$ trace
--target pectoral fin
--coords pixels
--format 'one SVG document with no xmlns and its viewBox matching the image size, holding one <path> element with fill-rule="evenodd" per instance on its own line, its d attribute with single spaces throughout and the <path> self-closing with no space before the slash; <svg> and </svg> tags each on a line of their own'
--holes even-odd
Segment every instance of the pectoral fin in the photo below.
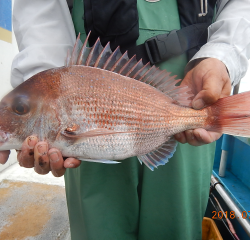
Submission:
<svg viewBox="0 0 250 240">
<path fill-rule="evenodd" d="M 132 131 L 127 132 L 117 131 L 107 129 L 103 128 L 98 128 L 100 129 L 94 129 L 86 132 L 74 131 L 70 132 L 65 129 L 65 130 L 61 132 L 61 134 L 69 138 L 77 138 L 75 139 L 83 138 L 87 138 L 99 136 L 103 136 L 107 135 L 123 133 L 132 133 Z"/>
</svg>

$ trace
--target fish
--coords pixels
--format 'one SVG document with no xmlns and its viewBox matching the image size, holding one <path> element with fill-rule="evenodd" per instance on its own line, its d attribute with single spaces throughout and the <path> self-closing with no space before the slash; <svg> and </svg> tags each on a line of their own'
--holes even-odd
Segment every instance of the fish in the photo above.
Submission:
<svg viewBox="0 0 250 240">
<path fill-rule="evenodd" d="M 108 43 L 104 48 L 98 38 L 93 47 L 87 47 L 88 36 L 83 44 L 79 34 L 72 52 L 68 52 L 65 62 L 65 66 L 44 71 L 33 76 L 8 93 L 0 102 L 0 150 L 21 149 L 22 142 L 30 135 L 35 135 L 41 140 L 47 141 L 50 147 L 58 148 L 64 157 L 74 157 L 83 161 L 107 163 L 118 163 L 127 158 L 135 156 L 151 170 L 166 164 L 173 155 L 176 149 L 177 143 L 173 135 L 189 129 L 203 128 L 210 131 L 250 137 L 250 109 L 250 91 L 220 99 L 214 104 L 198 111 L 190 107 L 194 96 L 188 86 L 179 85 L 181 79 L 177 79 L 171 73 L 148 64 L 143 65 L 142 60 L 137 61 L 136 56 L 129 58 L 127 52 L 122 54 L 119 47 L 112 52 Z"/>
</svg>

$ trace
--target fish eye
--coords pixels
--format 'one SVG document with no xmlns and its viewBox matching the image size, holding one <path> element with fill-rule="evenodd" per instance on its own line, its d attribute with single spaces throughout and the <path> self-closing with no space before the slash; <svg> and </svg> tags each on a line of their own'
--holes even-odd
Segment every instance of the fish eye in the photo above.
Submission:
<svg viewBox="0 0 250 240">
<path fill-rule="evenodd" d="M 12 106 L 12 110 L 17 114 L 19 115 L 23 115 L 29 112 L 30 109 L 28 104 L 26 100 L 27 99 L 18 98 L 16 99 L 15 99 Z"/>
</svg>

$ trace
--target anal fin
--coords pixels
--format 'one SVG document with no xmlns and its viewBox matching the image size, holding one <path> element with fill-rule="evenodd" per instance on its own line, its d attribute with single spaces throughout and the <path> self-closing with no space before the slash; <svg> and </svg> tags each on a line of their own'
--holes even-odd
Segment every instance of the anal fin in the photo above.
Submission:
<svg viewBox="0 0 250 240">
<path fill-rule="evenodd" d="M 161 165 L 165 165 L 168 161 L 169 158 L 171 158 L 176 150 L 177 143 L 173 137 L 172 137 L 168 140 L 170 141 L 165 142 L 161 147 L 147 154 L 138 156 L 137 157 L 140 162 L 142 162 L 152 171 L 156 168 Z"/>
</svg>

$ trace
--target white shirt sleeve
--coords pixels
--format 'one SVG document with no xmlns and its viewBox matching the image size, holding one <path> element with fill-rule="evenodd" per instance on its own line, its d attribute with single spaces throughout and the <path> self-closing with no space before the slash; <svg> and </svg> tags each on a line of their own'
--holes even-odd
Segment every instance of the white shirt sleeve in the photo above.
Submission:
<svg viewBox="0 0 250 240">
<path fill-rule="evenodd" d="M 236 85 L 246 73 L 248 66 L 248 60 L 250 57 L 250 0 L 232 0 L 227 2 L 213 24 L 209 27 L 208 32 L 208 41 L 195 55 L 191 60 L 187 66 L 186 71 L 190 70 L 194 64 L 196 59 L 212 57 L 210 58 L 216 58 L 222 61 L 226 66 L 228 70 L 232 84 Z"/>
<path fill-rule="evenodd" d="M 13 26 L 19 50 L 20 51 L 14 59 L 12 64 L 11 75 L 11 84 L 14 88 L 32 76 L 37 73 L 51 68 L 63 66 L 68 49 L 72 49 L 75 42 L 75 33 L 74 28 L 66 0 L 15 0 L 13 12 Z"/>
</svg>

